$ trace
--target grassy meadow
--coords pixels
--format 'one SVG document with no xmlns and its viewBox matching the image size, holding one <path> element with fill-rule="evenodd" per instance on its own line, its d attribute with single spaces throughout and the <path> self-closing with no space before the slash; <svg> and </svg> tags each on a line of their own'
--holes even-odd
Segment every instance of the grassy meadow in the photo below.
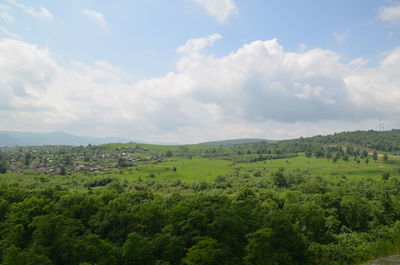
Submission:
<svg viewBox="0 0 400 265">
<path fill-rule="evenodd" d="M 367 164 L 364 159 L 358 163 L 352 159 L 348 161 L 339 160 L 335 163 L 328 159 L 314 158 L 307 158 L 303 154 L 299 154 L 299 156 L 291 158 L 276 159 L 250 163 L 237 163 L 227 160 L 197 157 L 191 159 L 185 158 L 172 158 L 167 160 L 162 163 L 139 163 L 133 168 L 119 170 L 115 170 L 115 174 L 123 178 L 132 179 L 151 179 L 157 181 L 179 180 L 183 182 L 203 181 L 210 182 L 215 181 L 216 177 L 232 174 L 239 169 L 243 173 L 254 173 L 256 170 L 264 173 L 271 173 L 278 169 L 282 168 L 287 171 L 296 170 L 306 171 L 311 175 L 325 177 L 342 177 L 358 179 L 365 178 L 369 178 L 380 179 L 384 173 L 389 173 L 391 177 L 400 178 L 400 161 L 397 157 L 393 158 L 386 162 L 381 160 L 374 161 L 371 158 Z"/>
</svg>

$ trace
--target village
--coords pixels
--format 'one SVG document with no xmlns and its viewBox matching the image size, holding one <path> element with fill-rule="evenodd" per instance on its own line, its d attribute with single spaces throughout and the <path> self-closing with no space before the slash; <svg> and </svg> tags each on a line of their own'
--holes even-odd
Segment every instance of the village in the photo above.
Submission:
<svg viewBox="0 0 400 265">
<path fill-rule="evenodd" d="M 139 163 L 159 163 L 163 161 L 162 156 L 149 153 L 149 148 L 136 145 L 131 146 L 125 145 L 124 147 L 110 148 L 103 146 L 89 146 L 85 147 L 81 146 L 77 147 L 73 146 L 48 146 L 26 147 L 3 148 L 2 152 L 8 153 L 9 171 L 16 173 L 21 173 L 26 170 L 30 170 L 40 174 L 47 174 L 62 175 L 79 172 L 105 173 L 120 168 L 135 167 Z"/>
</svg>

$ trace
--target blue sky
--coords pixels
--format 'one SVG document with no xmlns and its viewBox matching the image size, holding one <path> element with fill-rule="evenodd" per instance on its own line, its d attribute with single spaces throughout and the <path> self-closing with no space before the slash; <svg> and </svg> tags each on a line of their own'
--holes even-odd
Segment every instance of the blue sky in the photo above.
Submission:
<svg viewBox="0 0 400 265">
<path fill-rule="evenodd" d="M 53 15 L 52 21 L 45 21 L 29 16 L 17 9 L 10 12 L 15 18 L 15 24 L 3 26 L 18 34 L 26 41 L 51 50 L 66 63 L 75 60 L 91 63 L 98 60 L 103 60 L 122 67 L 139 78 L 153 77 L 173 70 L 177 59 L 175 49 L 189 39 L 207 36 L 214 33 L 221 34 L 224 38 L 208 51 L 217 55 L 225 55 L 247 43 L 257 40 L 267 40 L 275 38 L 288 50 L 296 51 L 302 43 L 311 48 L 332 49 L 339 52 L 346 58 L 355 58 L 361 56 L 374 58 L 378 54 L 399 44 L 400 36 L 389 36 L 391 32 L 398 34 L 398 25 L 383 23 L 378 19 L 379 9 L 389 4 L 383 1 L 369 0 L 347 1 L 320 1 L 316 0 L 296 1 L 235 1 L 236 10 L 221 23 L 207 13 L 201 5 L 191 0 L 182 0 L 168 1 L 162 0 L 140 1 L 97 1 L 77 0 L 73 1 L 20 1 L 19 3 L 35 8 L 46 7 Z M 84 10 L 92 10 L 104 15 L 105 27 L 85 16 Z M 344 37 L 342 41 L 335 41 L 335 35 Z M 3 1 L 6 5 L 9 1 Z"/>
<path fill-rule="evenodd" d="M 258 137 L 278 139 L 358 129 L 376 129 L 379 117 L 386 120 L 387 128 L 399 127 L 397 100 L 400 94 L 398 71 L 400 67 L 399 51 L 400 31 L 400 1 L 353 0 L 322 1 L 314 0 L 297 1 L 193 0 L 147 0 L 101 1 L 97 0 L 47 1 L 0 0 L 0 76 L 0 93 L 4 94 L 0 102 L 0 130 L 44 131 L 61 130 L 81 135 L 116 136 L 153 141 L 192 142 L 225 138 Z"/>
</svg>

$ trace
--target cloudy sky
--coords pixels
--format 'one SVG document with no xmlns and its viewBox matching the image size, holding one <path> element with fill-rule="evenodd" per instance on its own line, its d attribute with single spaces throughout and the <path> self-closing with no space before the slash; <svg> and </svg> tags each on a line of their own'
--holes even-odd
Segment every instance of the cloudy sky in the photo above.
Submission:
<svg viewBox="0 0 400 265">
<path fill-rule="evenodd" d="M 356 0 L 306 0 L 302 1 L 242 0 L 126 0 L 118 1 L 96 0 L 0 0 L 0 130 L 44 132 L 60 130 L 78 135 L 127 138 L 161 142 L 192 143 L 209 140 L 258 137 L 256 138 L 280 139 L 331 133 L 345 130 L 378 129 L 378 120 L 382 119 L 387 129 L 400 128 L 400 1 Z"/>
</svg>

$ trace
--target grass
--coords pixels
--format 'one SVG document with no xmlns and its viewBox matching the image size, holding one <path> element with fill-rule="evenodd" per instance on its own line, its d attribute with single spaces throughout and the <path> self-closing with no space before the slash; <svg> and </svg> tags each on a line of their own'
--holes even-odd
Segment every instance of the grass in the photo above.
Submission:
<svg viewBox="0 0 400 265">
<path fill-rule="evenodd" d="M 214 181 L 217 176 L 228 174 L 233 169 L 230 161 L 209 159 L 205 158 L 197 158 L 189 159 L 183 158 L 181 159 L 171 159 L 159 164 L 149 163 L 140 163 L 137 167 L 126 170 L 123 170 L 123 174 L 120 176 L 127 177 L 128 179 L 147 178 L 159 181 L 178 180 L 185 182 L 202 181 Z"/>
<path fill-rule="evenodd" d="M 339 159 L 335 164 L 332 160 L 312 158 L 307 158 L 303 156 L 293 158 L 268 160 L 252 163 L 242 163 L 236 164 L 228 160 L 212 159 L 197 157 L 191 159 L 185 158 L 173 158 L 158 164 L 150 163 L 140 163 L 133 168 L 114 171 L 118 176 L 130 179 L 144 178 L 151 179 L 158 181 L 179 180 L 183 182 L 204 181 L 214 181 L 217 176 L 230 174 L 239 169 L 243 173 L 251 173 L 256 171 L 271 172 L 279 168 L 284 168 L 288 171 L 298 169 L 307 171 L 312 175 L 324 177 L 341 176 L 351 177 L 355 179 L 364 178 L 382 178 L 383 173 L 390 173 L 390 177 L 400 177 L 400 161 L 396 160 L 392 160 L 388 162 L 370 160 L 368 164 L 363 160 L 359 163 L 351 159 L 347 162 Z"/>
<path fill-rule="evenodd" d="M 357 178 L 366 177 L 381 178 L 383 173 L 389 172 L 391 176 L 400 176 L 399 167 L 400 169 L 400 161 L 396 160 L 392 160 L 387 162 L 380 161 L 382 160 L 375 161 L 371 159 L 367 165 L 363 159 L 358 165 L 356 161 L 351 159 L 347 162 L 342 160 L 339 160 L 335 163 L 327 159 L 307 158 L 303 156 L 295 157 L 296 158 L 270 160 L 254 163 L 240 164 L 241 167 L 246 168 L 272 169 L 279 168 L 285 168 L 286 170 L 299 169 L 309 171 L 311 175 L 326 176 L 349 176 Z"/>
</svg>

